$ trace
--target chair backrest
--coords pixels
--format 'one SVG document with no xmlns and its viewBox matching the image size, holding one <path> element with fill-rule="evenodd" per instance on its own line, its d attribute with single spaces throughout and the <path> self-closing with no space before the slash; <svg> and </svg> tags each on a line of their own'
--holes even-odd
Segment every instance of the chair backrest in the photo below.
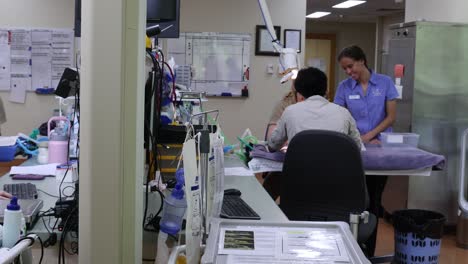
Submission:
<svg viewBox="0 0 468 264">
<path fill-rule="evenodd" d="M 350 212 L 361 212 L 366 209 L 368 202 L 368 197 L 364 171 L 361 158 L 360 150 L 354 141 L 348 136 L 339 132 L 322 130 L 307 130 L 299 133 L 290 140 L 283 167 L 280 195 L 281 199 L 280 206 L 283 211 L 290 220 L 309 221 L 348 221 Z"/>
</svg>

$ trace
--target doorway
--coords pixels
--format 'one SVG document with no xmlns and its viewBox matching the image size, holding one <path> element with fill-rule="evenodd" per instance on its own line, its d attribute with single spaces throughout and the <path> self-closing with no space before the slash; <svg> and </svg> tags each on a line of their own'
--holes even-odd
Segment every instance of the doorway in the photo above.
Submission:
<svg viewBox="0 0 468 264">
<path fill-rule="evenodd" d="M 307 33 L 306 36 L 305 61 L 304 64 L 309 67 L 313 67 L 318 68 L 324 72 L 327 76 L 328 80 L 328 89 L 327 100 L 333 101 L 335 94 L 336 87 L 335 84 L 336 55 L 336 34 L 325 34 Z"/>
</svg>

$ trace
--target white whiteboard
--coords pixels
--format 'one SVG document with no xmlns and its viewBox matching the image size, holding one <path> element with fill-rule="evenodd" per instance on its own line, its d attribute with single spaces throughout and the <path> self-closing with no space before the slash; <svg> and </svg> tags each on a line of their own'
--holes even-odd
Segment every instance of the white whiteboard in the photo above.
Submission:
<svg viewBox="0 0 468 264">
<path fill-rule="evenodd" d="M 242 34 L 207 32 L 201 33 L 181 33 L 179 39 L 168 39 L 167 46 L 168 57 L 174 57 L 177 65 L 191 65 L 193 70 L 190 87 L 194 91 L 202 91 L 206 92 L 208 96 L 245 96 L 245 92 L 248 88 L 248 84 L 250 60 L 250 48 L 251 34 Z"/>
</svg>

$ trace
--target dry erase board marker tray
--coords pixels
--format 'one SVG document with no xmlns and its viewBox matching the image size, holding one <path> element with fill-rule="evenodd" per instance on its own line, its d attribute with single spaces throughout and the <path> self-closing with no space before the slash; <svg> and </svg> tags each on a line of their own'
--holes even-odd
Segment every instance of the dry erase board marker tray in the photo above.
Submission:
<svg viewBox="0 0 468 264">
<path fill-rule="evenodd" d="M 272 222 L 249 220 L 236 220 L 216 218 L 212 220 L 210 231 L 201 263 L 206 264 L 241 263 L 248 260 L 261 263 L 270 260 L 275 263 L 290 263 L 296 261 L 303 263 L 339 263 L 370 264 L 350 232 L 349 225 L 343 222 L 314 222 L 298 221 Z M 307 245 L 302 249 L 298 245 Z M 271 240 L 268 236 L 272 236 Z"/>
<path fill-rule="evenodd" d="M 174 125 L 163 125 L 160 129 L 157 138 L 157 142 L 163 144 L 183 144 L 185 140 L 186 134 L 186 127 L 182 125 L 178 126 Z M 217 131 L 217 126 L 213 125 L 209 125 L 211 126 L 208 126 L 208 130 L 213 133 Z M 199 132 L 203 127 L 202 125 L 194 125 L 195 133 L 195 134 Z"/>
</svg>

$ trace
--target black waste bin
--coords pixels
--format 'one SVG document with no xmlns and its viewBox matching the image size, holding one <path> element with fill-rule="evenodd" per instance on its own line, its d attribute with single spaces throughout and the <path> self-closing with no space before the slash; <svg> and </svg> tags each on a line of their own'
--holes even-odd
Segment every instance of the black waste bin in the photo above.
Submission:
<svg viewBox="0 0 468 264">
<path fill-rule="evenodd" d="M 400 210 L 393 213 L 393 222 L 395 230 L 395 253 L 394 262 L 401 264 L 437 264 L 439 259 L 441 244 L 441 240 L 443 233 L 443 228 L 446 218 L 442 214 L 432 211 L 413 209 L 406 210 Z"/>
</svg>

